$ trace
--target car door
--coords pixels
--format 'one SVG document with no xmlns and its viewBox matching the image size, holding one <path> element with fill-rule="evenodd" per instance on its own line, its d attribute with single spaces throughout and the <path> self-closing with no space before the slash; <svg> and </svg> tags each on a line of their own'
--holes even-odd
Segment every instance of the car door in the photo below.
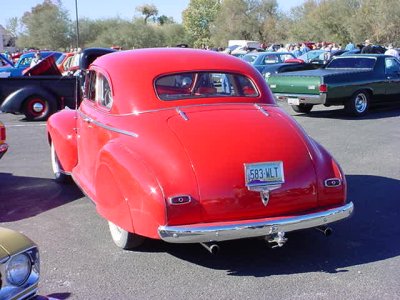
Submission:
<svg viewBox="0 0 400 300">
<path fill-rule="evenodd" d="M 391 102 L 399 99 L 400 95 L 400 63 L 396 58 L 392 57 L 386 57 L 385 60 L 385 74 L 387 83 L 386 86 L 386 100 Z"/>
<path fill-rule="evenodd" d="M 85 83 L 85 96 L 79 108 L 78 119 L 78 128 L 79 132 L 78 145 L 78 152 L 80 183 L 86 187 L 84 189 L 89 195 L 94 194 L 95 186 L 95 182 L 96 166 L 99 154 L 102 148 L 109 138 L 109 133 L 108 126 L 105 124 L 109 114 L 113 102 L 111 86 L 106 76 L 98 71 L 90 70 L 86 76 Z"/>
<path fill-rule="evenodd" d="M 89 71 L 86 76 L 85 83 L 85 90 L 83 99 L 78 110 L 77 131 L 78 129 L 77 149 L 78 147 L 78 166 L 74 175 L 78 180 L 84 191 L 90 196 L 93 191 L 93 178 L 94 166 L 97 152 L 96 129 L 94 121 L 96 117 L 97 108 L 96 99 L 97 95 L 96 87 L 97 75 L 95 71 Z"/>
</svg>

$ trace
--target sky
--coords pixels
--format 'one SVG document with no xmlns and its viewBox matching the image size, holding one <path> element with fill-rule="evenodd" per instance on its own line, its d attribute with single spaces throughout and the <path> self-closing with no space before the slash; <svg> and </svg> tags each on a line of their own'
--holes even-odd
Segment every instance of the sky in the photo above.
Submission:
<svg viewBox="0 0 400 300">
<path fill-rule="evenodd" d="M 112 0 L 105 1 L 83 0 L 76 0 L 78 5 L 78 14 L 79 18 L 86 17 L 90 19 L 100 19 L 105 18 L 120 17 L 124 19 L 129 19 L 140 15 L 135 9 L 135 8 L 144 4 L 154 4 L 157 8 L 159 12 L 159 15 L 165 15 L 169 17 L 173 17 L 176 22 L 181 22 L 181 12 L 188 7 L 189 0 Z M 2 1 L 1 7 L 0 22 L 1 25 L 5 26 L 9 18 L 16 17 L 20 18 L 26 12 L 31 10 L 31 8 L 39 4 L 43 3 L 43 0 L 15 0 L 13 1 Z M 301 4 L 305 0 L 278 0 L 279 8 L 284 11 L 288 11 L 290 8 Z M 75 0 L 62 0 L 62 4 L 69 12 L 71 20 L 75 20 Z"/>
</svg>

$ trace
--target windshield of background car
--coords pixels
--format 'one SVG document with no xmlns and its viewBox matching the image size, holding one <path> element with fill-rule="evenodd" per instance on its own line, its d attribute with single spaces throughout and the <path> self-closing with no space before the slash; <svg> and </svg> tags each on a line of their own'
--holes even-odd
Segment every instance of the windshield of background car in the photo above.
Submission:
<svg viewBox="0 0 400 300">
<path fill-rule="evenodd" d="M 156 92 L 159 98 L 167 101 L 174 100 L 202 98 L 229 97 L 256 97 L 260 94 L 251 80 L 245 76 L 238 74 L 214 72 L 189 72 L 187 73 L 180 73 L 159 77 L 155 82 L 155 86 Z"/>
<path fill-rule="evenodd" d="M 11 65 L 4 59 L 0 56 L 0 68 L 11 67 L 13 66 Z"/>
<path fill-rule="evenodd" d="M 245 55 L 241 58 L 244 60 L 250 63 L 252 63 L 257 59 L 257 55 Z"/>
<path fill-rule="evenodd" d="M 333 59 L 326 67 L 326 69 L 344 69 L 355 68 L 370 69 L 374 68 L 374 67 L 376 60 L 375 58 L 367 57 L 340 57 L 342 58 Z"/>
<path fill-rule="evenodd" d="M 59 65 L 62 63 L 66 55 L 67 54 L 63 54 L 56 60 L 56 64 Z"/>
</svg>

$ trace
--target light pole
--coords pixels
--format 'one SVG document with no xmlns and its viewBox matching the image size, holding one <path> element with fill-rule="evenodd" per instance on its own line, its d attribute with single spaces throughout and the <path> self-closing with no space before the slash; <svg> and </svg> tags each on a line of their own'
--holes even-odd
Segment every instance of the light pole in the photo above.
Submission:
<svg viewBox="0 0 400 300">
<path fill-rule="evenodd" d="M 77 0 L 75 0 L 75 5 L 76 21 L 76 32 L 77 36 L 76 43 L 76 47 L 78 50 L 79 46 L 79 29 L 78 12 L 78 7 Z"/>
</svg>

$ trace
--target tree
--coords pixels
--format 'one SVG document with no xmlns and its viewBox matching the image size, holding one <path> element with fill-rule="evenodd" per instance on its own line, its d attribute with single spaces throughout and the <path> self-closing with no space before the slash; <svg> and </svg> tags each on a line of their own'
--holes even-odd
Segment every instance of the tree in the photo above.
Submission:
<svg viewBox="0 0 400 300">
<path fill-rule="evenodd" d="M 276 0 L 226 0 L 221 3 L 220 10 L 213 23 L 211 28 L 212 36 L 212 40 L 220 46 L 226 45 L 229 39 L 239 39 L 263 41 L 274 41 L 282 39 L 282 33 L 278 27 L 280 16 L 278 12 L 278 5 Z"/>
<path fill-rule="evenodd" d="M 211 38 L 210 27 L 220 9 L 220 0 L 190 0 L 188 7 L 183 13 L 183 25 L 191 43 L 196 47 L 210 46 Z"/>
<path fill-rule="evenodd" d="M 13 17 L 9 19 L 8 18 L 5 29 L 14 37 L 17 37 L 18 33 L 18 28 L 19 24 L 18 19 L 17 17 Z"/>
<path fill-rule="evenodd" d="M 139 12 L 143 15 L 144 15 L 144 23 L 147 24 L 148 19 L 151 17 L 156 17 L 158 14 L 158 10 L 155 5 L 149 4 L 144 4 L 146 5 L 139 6 L 135 9 Z"/>
<path fill-rule="evenodd" d="M 24 30 L 17 42 L 17 45 L 21 47 L 37 47 L 43 49 L 51 49 L 55 50 L 64 48 L 71 43 L 68 38 L 68 32 L 70 20 L 69 20 L 67 11 L 63 8 L 60 0 L 44 0 L 42 4 L 39 4 L 32 8 L 30 12 L 26 12 L 23 16 L 21 20 Z"/>
<path fill-rule="evenodd" d="M 173 23 L 175 24 L 167 24 L 160 27 L 160 31 L 161 30 L 164 37 L 165 42 L 165 46 L 175 46 L 181 44 L 188 44 L 188 41 L 184 27 L 180 24 Z"/>
<path fill-rule="evenodd" d="M 164 16 L 166 15 L 162 15 L 157 18 L 157 22 L 162 26 L 166 24 L 174 24 L 175 22 L 173 18 L 172 17 Z"/>
</svg>

